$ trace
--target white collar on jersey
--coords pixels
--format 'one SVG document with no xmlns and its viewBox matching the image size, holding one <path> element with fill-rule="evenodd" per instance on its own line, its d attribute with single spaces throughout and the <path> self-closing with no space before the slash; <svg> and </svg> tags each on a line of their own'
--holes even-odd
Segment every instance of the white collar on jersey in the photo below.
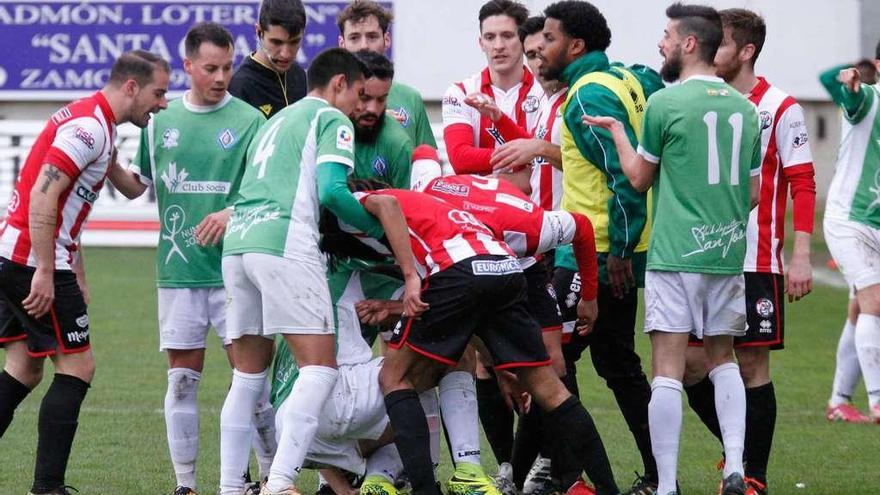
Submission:
<svg viewBox="0 0 880 495">
<path fill-rule="evenodd" d="M 697 80 L 709 82 L 715 82 L 722 83 L 725 81 L 721 78 L 716 76 L 700 75 L 694 75 L 689 77 L 685 80 L 681 82 L 682 84 L 692 80 Z"/>
<path fill-rule="evenodd" d="M 188 98 L 190 92 L 189 90 L 182 96 L 182 102 L 185 108 L 190 111 L 196 113 L 208 113 L 219 109 L 223 107 L 231 101 L 232 96 L 228 91 L 221 101 L 213 105 L 206 106 L 196 105 L 190 102 Z"/>
</svg>

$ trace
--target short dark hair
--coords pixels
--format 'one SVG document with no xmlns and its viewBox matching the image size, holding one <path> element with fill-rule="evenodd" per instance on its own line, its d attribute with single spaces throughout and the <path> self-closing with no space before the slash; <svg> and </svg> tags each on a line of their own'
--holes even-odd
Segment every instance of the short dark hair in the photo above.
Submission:
<svg viewBox="0 0 880 495">
<path fill-rule="evenodd" d="M 300 0 L 263 0 L 260 7 L 258 21 L 260 29 L 264 31 L 268 30 L 271 25 L 276 25 L 285 29 L 291 37 L 303 32 L 306 25 L 306 16 L 304 7 Z"/>
<path fill-rule="evenodd" d="M 867 59 L 863 59 L 856 62 L 853 67 L 859 71 L 860 81 L 863 83 L 872 85 L 877 83 L 878 76 L 878 72 L 874 61 Z"/>
<path fill-rule="evenodd" d="M 541 33 L 545 22 L 545 16 L 534 16 L 528 18 L 525 22 L 520 25 L 518 29 L 518 35 L 522 43 L 525 39 L 528 36 Z"/>
<path fill-rule="evenodd" d="M 233 40 L 232 36 L 228 30 L 220 24 L 213 22 L 206 21 L 195 24 L 187 31 L 185 39 L 185 53 L 190 60 L 196 56 L 201 45 L 206 42 L 222 48 L 233 48 Z"/>
<path fill-rule="evenodd" d="M 365 49 L 354 53 L 365 69 L 365 77 L 375 77 L 384 81 L 392 80 L 394 76 L 394 64 L 386 57 L 380 53 Z"/>
<path fill-rule="evenodd" d="M 667 7 L 666 14 L 669 19 L 678 21 L 678 33 L 685 36 L 693 36 L 697 39 L 699 56 L 701 61 L 708 64 L 714 64 L 715 54 L 723 39 L 723 31 L 721 18 L 717 10 L 709 6 L 697 5 L 686 5 L 679 2 Z"/>
<path fill-rule="evenodd" d="M 720 16 L 723 28 L 730 28 L 732 37 L 738 50 L 748 44 L 752 44 L 756 49 L 750 61 L 753 67 L 762 50 L 766 36 L 766 26 L 763 18 L 756 13 L 746 9 L 736 8 L 732 8 L 719 11 Z"/>
<path fill-rule="evenodd" d="M 547 7 L 544 11 L 545 16 L 559 21 L 563 32 L 570 37 L 583 40 L 587 51 L 605 51 L 611 43 L 611 33 L 604 15 L 591 2 L 567 0 L 554 3 Z"/>
<path fill-rule="evenodd" d="M 374 1 L 368 0 L 353 0 L 347 7 L 338 13 L 336 20 L 340 35 L 344 34 L 345 22 L 357 23 L 362 21 L 371 16 L 375 16 L 383 33 L 387 33 L 388 28 L 393 19 L 393 14 Z"/>
<path fill-rule="evenodd" d="M 365 77 L 365 68 L 355 55 L 342 48 L 331 48 L 323 51 L 313 59 L 307 71 L 308 91 L 326 87 L 332 78 L 340 74 L 344 75 L 348 85 L 350 85 L 357 80 Z"/>
<path fill-rule="evenodd" d="M 521 26 L 529 17 L 529 10 L 522 4 L 513 0 L 490 0 L 480 8 L 478 16 L 481 32 L 483 21 L 489 17 L 499 15 L 505 15 L 511 17 L 514 21 L 517 27 Z"/>
<path fill-rule="evenodd" d="M 128 79 L 134 79 L 139 86 L 145 86 L 149 84 L 153 81 L 155 70 L 161 70 L 170 74 L 171 70 L 168 62 L 160 56 L 144 50 L 133 50 L 124 53 L 116 60 L 112 68 L 108 83 L 118 86 L 125 83 Z"/>
</svg>

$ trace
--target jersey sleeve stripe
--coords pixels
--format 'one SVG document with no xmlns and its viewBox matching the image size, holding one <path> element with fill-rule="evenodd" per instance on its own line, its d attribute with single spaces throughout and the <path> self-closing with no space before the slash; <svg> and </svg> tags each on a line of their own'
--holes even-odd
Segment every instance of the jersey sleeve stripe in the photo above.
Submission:
<svg viewBox="0 0 880 495">
<path fill-rule="evenodd" d="M 328 154 L 318 156 L 316 160 L 316 164 L 327 163 L 339 163 L 347 166 L 354 169 L 354 163 L 351 158 L 339 155 Z"/>
<path fill-rule="evenodd" d="M 660 158 L 652 154 L 646 150 L 639 143 L 637 150 L 637 154 L 641 155 L 644 159 L 654 164 L 658 164 L 660 162 Z M 755 171 L 753 171 L 754 176 Z"/>
<path fill-rule="evenodd" d="M 75 179 L 81 172 L 79 168 L 70 156 L 62 150 L 54 146 L 52 146 L 47 152 L 44 159 L 44 163 L 51 164 L 63 172 L 72 179 Z"/>
</svg>

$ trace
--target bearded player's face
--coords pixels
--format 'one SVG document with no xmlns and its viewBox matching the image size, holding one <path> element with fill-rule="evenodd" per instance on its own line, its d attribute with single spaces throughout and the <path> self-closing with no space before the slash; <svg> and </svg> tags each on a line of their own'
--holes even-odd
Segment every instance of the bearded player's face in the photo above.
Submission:
<svg viewBox="0 0 880 495">
<path fill-rule="evenodd" d="M 385 114 L 387 99 L 392 81 L 371 77 L 365 81 L 364 89 L 360 97 L 360 106 L 353 112 L 349 116 L 355 126 L 356 137 L 370 141 L 374 140 L 380 129 Z"/>
<path fill-rule="evenodd" d="M 540 75 L 546 80 L 557 80 L 569 62 L 567 55 L 570 42 L 570 38 L 562 31 L 560 20 L 552 18 L 547 18 L 544 25 L 541 42 L 538 48 L 542 61 L 540 68 Z"/>
<path fill-rule="evenodd" d="M 740 59 L 740 51 L 737 47 L 732 35 L 732 30 L 729 28 L 724 28 L 724 36 L 722 42 L 717 51 L 714 61 L 717 75 L 728 82 L 734 79 L 739 73 L 742 67 L 743 63 Z"/>
</svg>

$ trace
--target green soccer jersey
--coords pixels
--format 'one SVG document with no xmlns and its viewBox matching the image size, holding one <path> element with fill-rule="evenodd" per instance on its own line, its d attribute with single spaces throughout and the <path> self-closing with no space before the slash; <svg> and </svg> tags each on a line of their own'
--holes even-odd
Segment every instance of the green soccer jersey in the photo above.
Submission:
<svg viewBox="0 0 880 495">
<path fill-rule="evenodd" d="M 224 243 L 224 255 L 257 252 L 323 265 L 323 256 L 318 248 L 319 234 L 318 230 L 319 210 L 317 170 L 322 163 L 337 163 L 354 168 L 354 131 L 351 123 L 345 115 L 321 98 L 307 97 L 279 112 L 263 125 L 248 150 L 247 163 Z"/>
<path fill-rule="evenodd" d="M 384 276 L 352 269 L 350 266 L 341 265 L 338 270 L 328 274 L 328 284 L 334 308 L 337 325 L 337 365 L 342 366 L 359 364 L 369 362 L 372 358 L 371 343 L 363 338 L 354 304 L 365 299 L 394 299 L 401 289 L 401 283 L 390 281 Z M 271 402 L 276 409 L 290 393 L 299 373 L 297 363 L 283 339 L 279 344 L 274 360 Z"/>
<path fill-rule="evenodd" d="M 228 94 L 220 103 L 209 107 L 194 106 L 185 97 L 170 102 L 167 109 L 153 116 L 141 134 L 139 147 L 132 166 L 143 184 L 155 184 L 161 228 L 157 250 L 157 286 L 170 288 L 193 287 L 222 287 L 221 260 L 222 246 L 199 246 L 194 237 L 195 228 L 205 216 L 231 205 L 244 169 L 245 156 L 250 141 L 265 121 L 260 112 L 241 100 Z"/>
<path fill-rule="evenodd" d="M 414 89 L 406 85 L 394 82 L 391 87 L 387 100 L 387 112 L 391 114 L 409 134 L 412 143 L 416 146 L 426 144 L 436 149 L 437 145 L 430 124 L 421 95 Z"/>
<path fill-rule="evenodd" d="M 638 152 L 647 160 L 659 165 L 659 175 L 654 185 L 654 220 L 647 265 L 648 270 L 678 271 L 725 275 L 742 273 L 746 244 L 746 229 L 750 207 L 750 175 L 759 173 L 761 164 L 760 127 L 756 108 L 744 96 L 718 78 L 694 76 L 677 85 L 657 92 L 648 100 Z"/>
<path fill-rule="evenodd" d="M 393 117 L 386 115 L 381 130 L 374 141 L 356 140 L 355 165 L 353 177 L 359 179 L 378 179 L 398 189 L 410 189 L 411 162 L 413 147 L 411 139 L 405 130 L 397 123 Z"/>
</svg>

